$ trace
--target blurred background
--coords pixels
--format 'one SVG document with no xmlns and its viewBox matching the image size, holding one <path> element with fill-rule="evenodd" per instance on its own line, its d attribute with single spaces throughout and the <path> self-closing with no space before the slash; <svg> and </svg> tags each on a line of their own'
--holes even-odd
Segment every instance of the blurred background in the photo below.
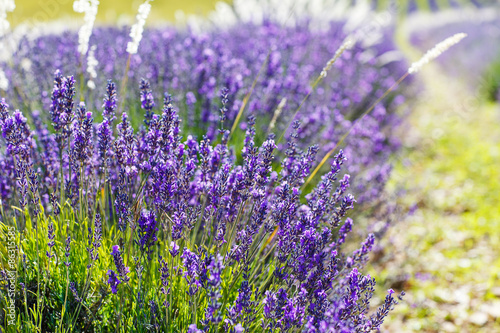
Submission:
<svg viewBox="0 0 500 333">
<path fill-rule="evenodd" d="M 22 0 L 16 2 L 16 10 L 9 14 L 8 18 L 13 25 L 17 25 L 29 19 L 34 19 L 40 21 L 48 21 L 58 19 L 76 19 L 81 16 L 73 11 L 73 0 Z M 160 1 L 153 1 L 154 9 L 149 17 L 149 21 L 157 22 L 174 21 L 177 15 L 182 12 L 188 14 L 206 15 L 211 11 L 215 9 L 215 5 L 219 0 L 198 0 L 176 1 Z M 138 7 L 143 1 L 134 0 L 114 1 L 106 0 L 108 1 L 100 1 L 97 22 L 104 24 L 133 23 Z"/>
<path fill-rule="evenodd" d="M 500 332 L 500 108 L 498 102 L 500 98 L 500 4 L 495 0 L 454 0 L 374 1 L 363 7 L 356 1 L 248 1 L 244 10 L 244 1 L 217 3 L 213 0 L 166 1 L 154 0 L 148 25 L 198 23 L 208 19 L 213 24 L 221 24 L 237 17 L 247 20 L 263 18 L 253 8 L 268 8 L 267 12 L 286 18 L 291 8 L 310 16 L 311 21 L 324 21 L 345 15 L 348 20 L 355 22 L 357 14 L 371 11 L 384 17 L 383 23 L 394 26 L 393 38 L 406 59 L 414 62 L 438 42 L 458 32 L 469 34 L 464 41 L 424 68 L 415 79 L 418 92 L 398 133 L 403 146 L 391 160 L 394 166 L 387 188 L 405 212 L 382 240 L 368 270 L 377 280 L 379 302 L 388 288 L 407 291 L 405 299 L 392 313 L 383 330 L 391 332 Z M 25 22 L 69 21 L 77 27 L 83 22 L 82 15 L 73 13 L 71 0 L 18 0 L 14 11 L 6 15 L 14 28 Z M 140 1 L 104 1 L 99 4 L 98 24 L 133 24 Z"/>
</svg>

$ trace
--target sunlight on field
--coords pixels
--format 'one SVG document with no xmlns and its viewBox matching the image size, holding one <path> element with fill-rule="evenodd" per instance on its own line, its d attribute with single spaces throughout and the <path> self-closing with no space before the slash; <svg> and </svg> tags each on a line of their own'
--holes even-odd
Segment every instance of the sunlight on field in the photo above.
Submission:
<svg viewBox="0 0 500 333">
<path fill-rule="evenodd" d="M 64 18 L 73 18 L 82 16 L 73 12 L 73 0 L 20 0 L 16 1 L 16 8 L 14 12 L 8 14 L 9 21 L 15 26 L 27 20 L 42 21 L 47 21 Z M 213 10 L 218 0 L 196 0 L 174 1 L 157 0 L 151 2 L 152 6 L 150 21 L 174 20 L 176 12 L 180 10 L 187 14 L 198 14 L 203 15 Z M 128 23 L 132 21 L 136 14 L 138 6 L 144 1 L 132 0 L 115 1 L 107 0 L 100 1 L 97 20 L 102 23 L 108 23 L 110 24 L 123 22 Z"/>
</svg>

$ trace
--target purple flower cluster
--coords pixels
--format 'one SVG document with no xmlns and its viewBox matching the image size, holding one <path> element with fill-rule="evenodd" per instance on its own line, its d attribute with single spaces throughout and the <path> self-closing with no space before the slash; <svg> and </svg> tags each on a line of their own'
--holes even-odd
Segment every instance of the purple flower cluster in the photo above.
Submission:
<svg viewBox="0 0 500 333">
<path fill-rule="evenodd" d="M 50 114 L 53 127 L 56 132 L 58 132 L 57 141 L 60 146 L 64 145 L 64 141 L 68 138 L 71 132 L 69 127 L 72 122 L 73 118 L 74 99 L 76 91 L 75 88 L 75 79 L 71 76 L 67 77 L 63 77 L 59 70 L 55 72 L 54 85 L 52 92 L 52 102 L 50 108 Z"/>
<path fill-rule="evenodd" d="M 96 123 L 82 102 L 74 113 L 73 101 L 65 100 L 64 114 L 71 115 L 71 124 L 53 119 L 54 133 L 49 134 L 41 121 L 33 133 L 19 111 L 11 116 L 7 105 L 2 100 L 2 132 L 7 149 L 0 156 L 13 166 L 9 169 L 39 170 L 40 180 L 37 191 L 47 214 L 53 214 L 58 201 L 49 199 L 54 192 L 71 203 L 77 217 L 95 209 L 93 230 L 89 227 L 85 241 L 90 260 L 97 261 L 104 226 L 115 224 L 112 232 L 120 245 L 112 246 L 111 257 L 115 267 L 107 271 L 107 282 L 113 294 L 129 289 L 118 287 L 123 283 L 134 289 L 135 278 L 144 279 L 142 257 L 150 259 L 155 250 L 166 257 L 159 257 L 158 281 L 154 282 L 164 298 L 163 302 L 148 298 L 148 291 L 136 290 L 138 308 L 149 304 L 154 311 L 154 323 L 161 322 L 164 311 L 158 308 L 160 303 L 168 311 L 171 297 L 177 302 L 188 297 L 196 324 L 189 329 L 196 332 L 198 324 L 204 332 L 211 327 L 224 327 L 225 331 L 240 332 L 259 324 L 264 331 L 290 331 L 302 328 L 309 332 L 354 331 L 366 332 L 378 329 L 395 301 L 391 293 L 375 315 L 368 314 L 374 283 L 373 279 L 360 273 L 375 242 L 375 236 L 371 233 L 356 251 L 344 252 L 343 246 L 354 222 L 345 216 L 354 206 L 354 197 L 347 192 L 352 180 L 340 170 L 347 157 L 342 149 L 330 162 L 330 169 L 308 193 L 303 193 L 303 186 L 315 163 L 319 149 L 316 145 L 303 150 L 299 143 L 302 124 L 294 121 L 279 168 L 272 165 L 279 150 L 272 133 L 259 146 L 256 134 L 257 117 L 249 115 L 239 153 L 230 145 L 224 121 L 232 96 L 223 89 L 217 136 L 181 136 L 181 120 L 170 95 L 165 94 L 163 110 L 156 110 L 149 97 L 152 93 L 143 80 L 144 89 L 138 95 L 144 104 L 146 122 L 135 132 L 124 112 L 118 125 L 111 127 L 117 96 L 112 83 L 108 83 L 102 108 L 103 120 L 110 125 L 108 138 L 116 132 L 115 144 L 103 144 L 102 123 Z M 135 259 L 135 275 L 125 263 L 127 256 L 120 248 L 130 249 Z M 72 237 L 66 235 L 65 265 L 70 267 Z M 21 150 L 25 167 L 19 169 L 14 160 Z M 71 291 L 79 302 L 84 298 L 72 283 Z M 123 245 L 123 238 L 130 232 L 136 241 Z M 53 227 L 48 228 L 49 248 L 53 247 Z M 53 170 L 61 170 L 64 183 L 60 180 Z M 172 291 L 172 280 L 183 289 Z M 156 245 L 171 242 L 168 250 Z M 57 83 L 52 96 L 61 94 Z M 32 187 L 19 181 L 19 189 Z M 204 309 L 195 310 L 203 298 Z M 93 202 L 105 202 L 103 209 Z M 63 80 L 57 71 L 55 81 Z M 100 198 L 108 190 L 108 197 Z M 58 140 L 64 132 L 64 140 Z"/>
<path fill-rule="evenodd" d="M 114 270 L 108 270 L 108 283 L 111 288 L 113 293 L 116 294 L 118 289 L 117 288 L 119 284 L 123 282 L 126 283 L 129 281 L 129 277 L 127 275 L 130 271 L 129 267 L 125 266 L 123 261 L 122 254 L 118 245 L 114 245 L 111 252 L 118 275 L 116 274 Z"/>
<path fill-rule="evenodd" d="M 284 131 L 304 97 L 312 90 L 310 84 L 318 75 L 344 39 L 343 22 L 332 22 L 327 29 L 312 31 L 306 22 L 290 27 L 281 27 L 274 23 L 266 22 L 261 25 L 242 23 L 228 29 L 214 29 L 199 33 L 170 28 L 146 29 L 138 54 L 131 57 L 126 93 L 121 104 L 129 114 L 129 120 L 135 127 L 137 117 L 148 127 L 159 127 L 164 118 L 154 119 L 152 110 L 160 96 L 155 91 L 169 91 L 173 96 L 184 119 L 182 129 L 198 137 L 205 135 L 209 141 L 215 140 L 222 126 L 229 127 L 233 123 L 255 78 L 255 86 L 244 111 L 258 116 L 259 122 L 255 129 L 263 143 L 266 133 L 273 132 L 279 134 Z M 313 144 L 318 144 L 317 161 L 333 147 L 354 122 L 407 68 L 406 63 L 394 58 L 398 53 L 390 37 L 392 31 L 387 29 L 383 41 L 367 49 L 359 45 L 345 52 L 308 100 L 294 119 L 304 124 L 297 134 L 297 144 L 302 150 Z M 17 85 L 27 86 L 25 99 L 38 100 L 42 95 L 41 109 L 50 106 L 52 120 L 61 132 L 58 142 L 67 137 L 68 125 L 74 115 L 72 109 L 74 90 L 74 78 L 57 75 L 51 101 L 49 97 L 51 88 L 47 78 L 56 67 L 67 73 L 77 68 L 77 39 L 71 31 L 57 35 L 47 35 L 31 40 L 27 38 L 21 41 L 13 58 L 13 67 L 6 70 L 9 79 Z M 346 142 L 345 154 L 351 161 L 348 171 L 358 181 L 352 190 L 356 195 L 359 203 L 372 201 L 380 195 L 390 171 L 388 156 L 399 144 L 387 129 L 398 124 L 399 118 L 394 111 L 406 100 L 399 92 L 393 94 L 378 106 L 374 112 L 358 122 Z M 106 84 L 105 78 L 112 78 L 115 83 L 121 82 L 128 55 L 123 47 L 127 34 L 126 30 L 113 28 L 95 28 L 90 42 L 98 45 L 94 55 L 99 63 L 96 69 L 99 74 L 94 80 L 99 88 Z M 154 151 L 154 133 L 142 133 L 153 136 L 150 146 L 130 147 L 131 124 L 123 121 L 117 132 L 116 151 L 130 178 L 134 176 L 137 156 Z M 103 121 L 98 129 L 102 159 L 113 138 L 112 128 L 116 110 L 116 87 L 109 83 L 104 101 Z M 101 108 L 101 90 L 85 91 L 85 99 L 89 109 Z M 22 97 L 9 95 L 12 103 L 21 106 L 26 102 Z M 243 117 L 239 125 L 244 130 L 251 125 Z M 227 87 L 221 103 L 218 92 Z M 276 111 L 281 101 L 285 101 L 280 112 Z M 140 95 L 140 105 L 135 101 Z"/>
<path fill-rule="evenodd" d="M 8 103 L 22 110 L 30 105 L 30 119 L 0 100 L 0 127 L 2 135 L 0 154 L 0 192 L 5 218 L 13 220 L 20 212 L 10 207 L 20 206 L 33 221 L 51 221 L 47 226 L 47 258 L 64 256 L 69 288 L 77 302 L 90 309 L 89 290 L 99 283 L 107 307 L 96 306 L 95 316 L 105 321 L 112 314 L 100 312 L 119 309 L 124 321 L 159 330 L 169 324 L 187 332 L 228 331 L 366 332 L 378 329 L 396 301 L 391 291 L 382 307 L 372 316 L 369 311 L 375 280 L 361 273 L 376 240 L 373 234 L 366 235 L 357 249 L 345 246 L 357 218 L 350 214 L 356 204 L 368 204 L 379 198 L 391 169 L 386 159 L 398 146 L 390 131 L 400 120 L 395 111 L 406 99 L 396 91 L 365 116 L 361 116 L 406 70 L 405 64 L 392 61 L 396 49 L 390 40 L 365 48 L 360 45 L 344 52 L 318 86 L 311 85 L 345 38 L 340 21 L 322 30 L 311 30 L 305 22 L 288 28 L 266 21 L 262 25 L 240 24 L 226 30 L 213 29 L 203 33 L 167 28 L 145 30 L 139 53 L 129 58 L 123 47 L 127 32 L 113 28 L 94 29 L 97 65 L 96 89 L 84 90 L 85 84 L 63 74 L 87 65 L 78 63 L 76 39 L 73 32 L 22 39 L 6 73 L 13 86 L 24 86 L 23 94 L 7 91 Z M 306 181 L 325 154 L 334 148 L 348 130 L 350 135 L 312 182 Z M 87 255 L 87 279 L 83 283 L 74 279 L 83 261 L 74 255 Z M 58 234 L 69 215 L 72 219 L 65 235 Z M 49 84 L 47 69 L 56 69 L 53 84 Z M 31 111 L 33 106 L 47 112 Z M 78 77 L 86 81 L 84 70 Z"/>
<path fill-rule="evenodd" d="M 158 232 L 157 223 L 154 211 L 149 212 L 143 211 L 137 223 L 137 229 L 139 240 L 137 241 L 140 247 L 143 252 L 147 253 L 149 259 L 152 251 L 151 247 L 157 242 L 157 238 L 156 233 Z"/>
<path fill-rule="evenodd" d="M 93 262 L 99 259 L 99 255 L 98 251 L 101 246 L 102 236 L 102 221 L 99 212 L 95 213 L 94 226 L 94 231 L 89 225 L 88 230 L 88 245 L 87 249 Z"/>
</svg>

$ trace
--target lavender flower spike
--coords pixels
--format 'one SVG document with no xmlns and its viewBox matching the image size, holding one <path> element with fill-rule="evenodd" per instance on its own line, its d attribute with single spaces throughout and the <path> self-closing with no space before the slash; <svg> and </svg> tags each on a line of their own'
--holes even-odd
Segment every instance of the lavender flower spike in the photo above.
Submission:
<svg viewBox="0 0 500 333">
<path fill-rule="evenodd" d="M 150 84 L 147 80 L 143 79 L 142 78 L 140 83 L 141 95 L 141 105 L 142 107 L 145 111 L 145 121 L 146 126 L 149 126 L 151 122 L 153 115 L 152 109 L 153 109 L 155 105 L 151 89 L 150 88 Z"/>
<path fill-rule="evenodd" d="M 152 251 L 151 247 L 156 243 L 157 239 L 156 233 L 158 232 L 156 217 L 154 211 L 146 212 L 148 211 L 143 211 L 137 223 L 138 227 L 139 240 L 136 242 L 140 245 L 141 251 L 145 251 L 148 256 L 148 259 L 151 259 L 150 255 Z"/>
<path fill-rule="evenodd" d="M 130 271 L 129 267 L 126 267 L 121 256 L 121 254 L 120 249 L 118 245 L 114 245 L 112 248 L 112 252 L 111 253 L 113 257 L 115 265 L 119 275 L 123 282 L 127 283 L 129 281 L 129 277 L 127 275 Z"/>
<path fill-rule="evenodd" d="M 68 268 L 71 264 L 71 262 L 69 260 L 71 248 L 70 243 L 71 245 L 71 238 L 69 235 L 66 240 L 65 254 L 66 260 L 64 263 Z"/>
<path fill-rule="evenodd" d="M 107 281 L 111 288 L 113 294 L 116 294 L 117 292 L 117 288 L 118 286 L 121 282 L 117 277 L 114 271 L 112 270 L 108 270 L 107 274 L 108 276 L 108 281 Z"/>
<path fill-rule="evenodd" d="M 115 114 L 117 103 L 116 88 L 115 83 L 110 80 L 108 80 L 106 92 L 106 94 L 103 100 L 103 117 L 109 121 L 111 123 L 113 122 L 116 117 Z"/>
</svg>

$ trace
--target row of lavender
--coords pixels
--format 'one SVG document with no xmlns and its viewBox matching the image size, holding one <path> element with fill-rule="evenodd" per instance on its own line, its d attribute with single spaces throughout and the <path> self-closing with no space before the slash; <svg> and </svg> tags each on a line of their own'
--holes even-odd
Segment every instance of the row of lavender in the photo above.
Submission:
<svg viewBox="0 0 500 333">
<path fill-rule="evenodd" d="M 301 203 L 301 186 L 313 165 L 318 149 L 315 145 L 304 151 L 298 149 L 297 140 L 300 124 L 295 122 L 279 175 L 273 171 L 272 165 L 277 147 L 272 135 L 260 146 L 255 144 L 254 117 L 249 118 L 242 151 L 243 163 L 235 164 L 236 157 L 227 144 L 228 131 L 221 125 L 214 145 L 206 136 L 197 140 L 190 135 L 184 142 L 179 128 L 180 120 L 169 96 L 165 97 L 161 116 L 150 113 L 151 100 L 146 91 L 143 97 L 146 114 L 145 137 L 135 133 L 124 114 L 116 121 L 116 91 L 110 82 L 103 106 L 103 122 L 94 125 L 93 115 L 81 101 L 75 110 L 75 79 L 57 73 L 50 110 L 54 132 L 51 136 L 37 121 L 38 141 L 30 130 L 26 120 L 18 111 L 12 113 L 2 100 L 0 118 L 4 138 L 18 178 L 17 198 L 21 212 L 15 219 L 19 228 L 24 229 L 20 241 L 23 246 L 20 309 L 28 305 L 44 320 L 30 320 L 30 312 L 20 314 L 26 331 L 38 328 L 46 331 L 64 327 L 74 331 L 95 331 L 98 320 L 103 331 L 118 330 L 128 323 L 142 331 L 152 328 L 164 331 L 186 330 L 190 332 L 213 331 L 289 331 L 301 328 L 308 332 L 369 331 L 378 328 L 396 300 L 390 292 L 384 305 L 372 316 L 367 315 L 375 280 L 358 272 L 374 244 L 374 235 L 369 235 L 358 250 L 351 253 L 342 253 L 342 247 L 354 221 L 344 216 L 354 205 L 354 198 L 348 193 L 349 177 L 337 178 L 346 157 L 342 151 L 332 160 L 331 169 L 308 195 L 306 204 Z M 50 191 L 51 213 L 41 212 L 40 195 L 46 190 Z M 223 91 L 220 119 L 224 120 L 229 95 Z M 47 290 L 59 296 L 44 301 Z M 12 212 L 3 212 L 8 220 Z"/>
<path fill-rule="evenodd" d="M 271 22 L 260 26 L 250 24 L 240 25 L 227 30 L 217 30 L 201 34 L 179 31 L 171 28 L 146 30 L 138 54 L 131 57 L 127 78 L 126 96 L 120 96 L 123 109 L 130 113 L 132 122 L 136 128 L 140 123 L 140 104 L 135 100 L 140 93 L 140 78 L 147 78 L 152 88 L 154 102 L 159 103 L 165 90 L 172 95 L 184 119 L 183 129 L 198 136 L 205 135 L 211 139 L 215 137 L 219 123 L 218 109 L 220 105 L 218 92 L 226 86 L 231 97 L 225 122 L 226 126 L 232 124 L 255 77 L 257 81 L 245 112 L 258 116 L 257 136 L 260 143 L 269 132 L 280 134 L 290 122 L 301 101 L 311 90 L 311 84 L 345 38 L 341 23 L 333 23 L 329 29 L 321 31 L 311 31 L 306 23 L 285 29 Z M 397 52 L 391 38 L 391 31 L 385 31 L 383 41 L 367 49 L 360 46 L 346 52 L 312 95 L 295 118 L 303 123 L 299 136 L 299 145 L 303 149 L 312 144 L 320 145 L 320 158 L 337 143 L 339 139 L 358 117 L 406 71 L 406 62 L 393 58 Z M 29 99 L 30 108 L 48 110 L 50 102 L 51 77 L 55 68 L 70 73 L 80 69 L 87 83 L 90 79 L 97 88 L 76 92 L 88 102 L 90 110 L 98 108 L 108 78 L 122 85 L 129 55 L 123 46 L 126 42 L 127 31 L 114 28 L 96 28 L 90 43 L 97 46 L 93 52 L 98 64 L 92 65 L 78 55 L 76 35 L 72 32 L 41 37 L 31 41 L 27 38 L 22 41 L 12 59 L 12 63 L 7 75 L 14 86 L 8 95 L 9 103 L 22 108 Z M 374 112 L 362 120 L 347 139 L 346 155 L 352 160 L 349 171 L 359 177 L 356 190 L 359 202 L 374 200 L 379 195 L 390 169 L 387 160 L 398 144 L 391 132 L 400 120 L 395 111 L 406 99 L 399 93 L 394 93 L 379 104 Z M 98 77 L 92 78 L 85 69 L 93 65 Z M 281 113 L 275 114 L 279 104 L 286 101 Z M 43 120 L 47 120 L 47 112 L 41 112 Z M 23 87 L 21 94 L 15 87 Z M 241 129 L 247 124 L 242 120 Z"/>
<path fill-rule="evenodd" d="M 369 114 L 363 114 L 408 68 L 403 62 L 389 62 L 396 53 L 390 37 L 368 48 L 358 45 L 344 52 L 313 92 L 313 82 L 345 39 L 340 22 L 325 30 L 311 31 L 306 23 L 284 28 L 269 22 L 262 25 L 242 24 L 227 30 L 216 30 L 201 34 L 168 28 L 146 30 L 137 55 L 126 52 L 127 32 L 110 27 L 93 30 L 89 57 L 81 58 L 74 32 L 23 39 L 5 70 L 11 87 L 0 104 L 0 122 L 3 143 L 0 155 L 1 229 L 16 226 L 18 247 L 16 318 L 22 331 L 130 331 L 194 332 L 245 331 L 367 332 L 378 329 L 396 301 L 392 289 L 377 313 L 368 313 L 375 280 L 360 273 L 374 244 L 375 236 L 359 230 L 365 239 L 356 251 L 343 249 L 354 222 L 346 217 L 356 201 L 347 191 L 352 180 L 340 169 L 346 158 L 356 182 L 353 188 L 359 202 L 369 204 L 379 199 L 390 170 L 387 160 L 398 145 L 391 133 L 400 120 L 395 111 L 406 99 L 399 93 L 391 94 Z M 344 147 L 329 163 L 331 168 L 305 188 L 306 179 L 322 157 L 352 128 Z M 255 85 L 241 121 L 237 116 L 254 81 Z M 11 286 L 7 270 L 2 270 L 2 290 Z M 310 92 L 310 96 L 295 117 L 296 110 Z M 2 322 L 8 322 L 7 313 L 0 313 Z"/>
</svg>

